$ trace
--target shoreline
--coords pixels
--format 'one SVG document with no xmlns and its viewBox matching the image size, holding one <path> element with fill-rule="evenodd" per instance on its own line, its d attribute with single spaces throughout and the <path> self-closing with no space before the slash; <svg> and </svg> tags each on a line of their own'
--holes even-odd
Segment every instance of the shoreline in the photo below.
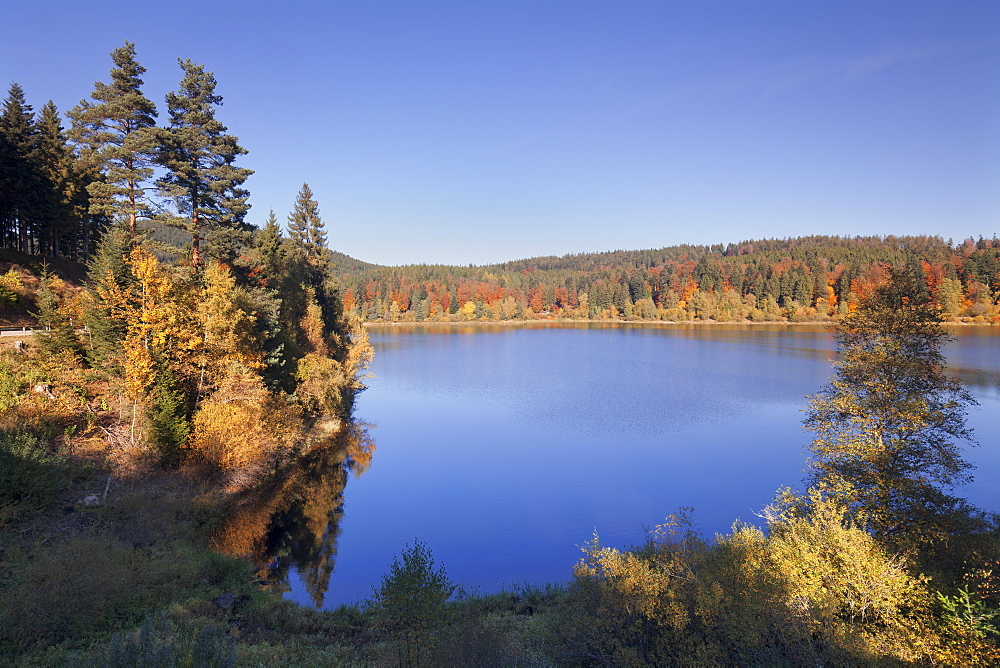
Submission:
<svg viewBox="0 0 1000 668">
<path fill-rule="evenodd" d="M 836 320 L 795 322 L 787 321 L 666 321 L 642 320 L 603 320 L 562 318 L 564 319 L 555 319 L 505 320 L 495 321 L 481 320 L 461 321 L 363 321 L 363 327 L 371 329 L 405 327 L 500 326 L 511 327 L 531 325 L 592 324 L 619 325 L 674 326 L 690 326 L 705 327 L 728 326 L 754 327 L 769 326 L 792 327 L 819 327 L 832 328 L 836 325 Z M 971 327 L 993 328 L 1000 327 L 1000 323 L 950 322 L 942 322 L 941 326 L 962 328 Z"/>
</svg>

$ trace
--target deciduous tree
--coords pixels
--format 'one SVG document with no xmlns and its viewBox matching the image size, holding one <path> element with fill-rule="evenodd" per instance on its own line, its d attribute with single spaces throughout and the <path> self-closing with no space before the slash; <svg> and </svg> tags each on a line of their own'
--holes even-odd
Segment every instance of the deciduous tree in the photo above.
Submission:
<svg viewBox="0 0 1000 668">
<path fill-rule="evenodd" d="M 949 492 L 953 486 L 968 481 L 970 465 L 962 456 L 958 443 L 974 439 L 965 423 L 966 407 L 976 403 L 969 393 L 945 372 L 945 359 L 941 349 L 947 337 L 940 325 L 940 312 L 911 288 L 917 279 L 910 273 L 894 272 L 889 283 L 873 292 L 837 326 L 841 357 L 832 383 L 812 398 L 804 426 L 816 434 L 811 444 L 810 483 L 826 488 L 846 502 L 859 521 L 879 537 L 927 537 L 941 530 L 943 518 L 963 504 Z"/>
</svg>

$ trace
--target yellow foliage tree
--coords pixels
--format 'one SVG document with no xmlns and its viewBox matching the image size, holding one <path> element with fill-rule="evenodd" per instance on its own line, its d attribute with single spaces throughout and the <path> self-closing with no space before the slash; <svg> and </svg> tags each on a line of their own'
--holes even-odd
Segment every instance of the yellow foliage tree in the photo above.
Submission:
<svg viewBox="0 0 1000 668">
<path fill-rule="evenodd" d="M 189 285 L 175 283 L 150 252 L 137 247 L 129 254 L 128 263 L 137 281 L 133 291 L 128 293 L 116 287 L 112 280 L 106 296 L 113 309 L 127 323 L 123 347 L 123 371 L 124 389 L 133 406 L 132 435 L 134 441 L 139 407 L 147 404 L 157 377 L 157 368 L 160 364 L 178 378 L 190 377 L 194 367 L 193 358 L 201 343 L 194 317 L 195 307 Z"/>
<path fill-rule="evenodd" d="M 946 661 L 967 664 L 985 651 L 989 643 L 978 642 L 963 656 L 953 641 L 937 629 L 926 580 L 909 572 L 905 562 L 888 554 L 869 533 L 849 525 L 844 507 L 814 491 L 805 503 L 769 513 L 768 532 L 745 524 L 710 545 L 686 527 L 683 514 L 652 531 L 646 545 L 627 551 L 600 546 L 595 537 L 575 571 L 579 610 L 568 617 L 561 630 L 569 656 L 612 665 L 871 665 Z"/>
<path fill-rule="evenodd" d="M 203 274 L 202 298 L 196 311 L 202 328 L 201 338 L 203 342 L 199 354 L 199 364 L 202 371 L 198 387 L 204 386 L 208 374 L 208 384 L 212 386 L 233 364 L 252 370 L 263 369 L 262 351 L 253 331 L 254 317 L 239 305 L 235 279 L 227 266 L 213 260 L 207 265 Z"/>
<path fill-rule="evenodd" d="M 300 412 L 280 396 L 270 395 L 258 375 L 236 363 L 232 363 L 218 382 L 216 389 L 202 401 L 194 417 L 194 427 L 189 446 L 190 451 L 197 461 L 207 464 L 225 474 L 231 488 L 245 487 L 276 466 L 285 454 L 293 450 L 302 437 Z"/>
</svg>

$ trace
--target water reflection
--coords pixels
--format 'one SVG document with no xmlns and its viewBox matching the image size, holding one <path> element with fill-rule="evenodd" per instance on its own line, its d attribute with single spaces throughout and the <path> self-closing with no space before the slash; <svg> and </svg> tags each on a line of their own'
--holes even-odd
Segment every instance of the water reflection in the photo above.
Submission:
<svg viewBox="0 0 1000 668">
<path fill-rule="evenodd" d="M 360 475 L 368 468 L 375 446 L 367 424 L 352 420 L 341 432 L 316 444 L 295 464 L 262 485 L 237 496 L 232 502 L 226 515 L 214 531 L 211 542 L 214 550 L 236 556 L 249 556 L 258 567 L 258 578 L 267 583 L 264 587 L 284 593 L 289 591 L 289 570 L 295 566 L 314 605 L 322 607 L 335 562 L 343 508 L 344 491 L 349 474 Z"/>
<path fill-rule="evenodd" d="M 368 598 L 394 555 L 415 537 L 427 542 L 454 581 L 490 591 L 511 583 L 564 581 L 579 553 L 577 546 L 597 528 L 608 545 L 624 546 L 642 538 L 641 525 L 653 525 L 679 506 L 696 506 L 696 519 L 706 534 L 728 531 L 734 519 L 752 520 L 779 487 L 802 480 L 807 435 L 800 429 L 805 398 L 829 383 L 837 342 L 824 327 L 640 325 L 602 323 L 546 324 L 521 327 L 482 325 L 400 326 L 372 328 L 375 380 L 359 400 L 358 413 L 379 424 L 379 470 L 351 486 L 349 518 L 343 515 L 344 488 L 350 473 L 364 471 L 374 447 L 364 425 L 354 425 L 334 443 L 313 453 L 300 467 L 241 497 L 214 539 L 221 550 L 255 558 L 263 578 L 298 602 L 327 608 Z M 981 400 L 968 416 L 983 446 L 967 453 L 978 467 L 976 483 L 957 492 L 991 511 L 1000 497 L 1000 449 L 994 426 L 1000 421 L 1000 328 L 955 328 L 946 352 L 952 372 Z"/>
</svg>

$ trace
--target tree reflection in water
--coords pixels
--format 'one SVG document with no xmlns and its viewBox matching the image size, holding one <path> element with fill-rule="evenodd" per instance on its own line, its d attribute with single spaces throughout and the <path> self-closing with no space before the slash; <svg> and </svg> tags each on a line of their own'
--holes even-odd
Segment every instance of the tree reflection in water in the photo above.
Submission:
<svg viewBox="0 0 1000 668">
<path fill-rule="evenodd" d="M 288 578 L 290 567 L 296 566 L 315 607 L 321 608 L 333 572 L 343 508 L 343 494 L 349 472 L 359 476 L 369 465 L 375 446 L 367 424 L 351 421 L 340 432 L 313 445 L 297 462 L 257 487 L 235 497 L 223 519 L 212 533 L 211 545 L 216 551 L 236 556 L 248 556 L 258 567 L 258 575 L 267 588 L 282 592 L 290 591 Z"/>
</svg>

